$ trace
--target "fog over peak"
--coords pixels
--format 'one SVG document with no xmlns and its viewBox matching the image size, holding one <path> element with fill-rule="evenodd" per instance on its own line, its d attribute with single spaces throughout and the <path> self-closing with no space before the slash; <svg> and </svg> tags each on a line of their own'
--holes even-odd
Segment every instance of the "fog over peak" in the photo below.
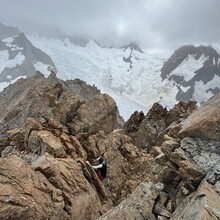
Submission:
<svg viewBox="0 0 220 220">
<path fill-rule="evenodd" d="M 113 0 L 109 1 L 105 0 L 82 0 L 78 1 L 74 0 L 49 0 L 45 1 L 41 0 L 36 1 L 24 0 L 1 0 L 0 15 L 0 22 L 9 25 L 17 26 L 23 31 L 54 31 L 63 32 L 69 35 L 74 35 L 93 38 L 103 45 L 119 46 L 131 42 L 137 42 L 142 48 L 174 48 L 183 44 L 214 44 L 219 43 L 220 39 L 220 24 L 219 26 L 220 15 L 219 11 L 220 7 L 220 0 L 165 0 Z"/>
</svg>

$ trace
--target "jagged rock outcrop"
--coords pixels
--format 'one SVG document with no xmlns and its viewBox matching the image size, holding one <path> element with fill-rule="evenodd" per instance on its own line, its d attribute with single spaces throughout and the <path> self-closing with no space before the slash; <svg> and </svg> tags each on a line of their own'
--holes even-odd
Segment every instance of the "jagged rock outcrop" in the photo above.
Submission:
<svg viewBox="0 0 220 220">
<path fill-rule="evenodd" d="M 151 153 L 154 155 L 155 159 L 156 165 L 153 170 L 157 182 L 162 182 L 165 186 L 164 190 L 169 196 L 168 200 L 172 207 L 172 211 L 176 209 L 182 202 L 186 197 L 186 196 L 195 191 L 202 180 L 205 176 L 205 171 L 191 159 L 189 155 L 185 151 L 181 149 L 180 144 L 177 140 L 170 137 L 170 138 L 163 143 L 162 146 L 153 148 Z"/>
<path fill-rule="evenodd" d="M 181 141 L 181 146 L 192 158 L 206 173 L 208 181 L 213 184 L 217 184 L 220 180 L 220 152 L 219 150 L 220 142 L 219 134 L 220 122 L 219 118 L 220 118 L 219 108 L 220 104 L 220 94 L 218 94 L 209 100 L 202 106 L 192 113 L 182 124 L 182 128 L 179 133 L 183 138 L 182 143 Z"/>
<path fill-rule="evenodd" d="M 75 115 L 77 110 L 84 102 L 86 100 L 90 99 L 101 92 L 96 88 L 88 85 L 84 82 L 77 80 L 69 81 L 65 82 L 57 78 L 53 72 L 47 79 L 39 72 L 34 76 L 26 79 L 19 80 L 12 86 L 10 86 L 0 93 L 0 105 L 1 103 L 0 121 L 1 125 L 0 130 L 0 135 L 4 134 L 6 129 L 8 130 L 13 128 L 22 126 L 28 117 L 32 117 L 51 124 L 51 127 L 58 127 L 60 128 L 68 122 L 70 122 Z"/>
<path fill-rule="evenodd" d="M 152 173 L 152 167 L 154 163 L 152 156 L 134 146 L 131 141 L 131 138 L 123 134 L 123 130 L 114 130 L 111 134 L 107 135 L 105 133 L 101 132 L 95 135 L 90 136 L 83 146 L 87 153 L 90 158 L 96 158 L 101 155 L 103 155 L 107 161 L 108 171 L 108 175 L 107 179 L 104 183 L 106 187 L 108 194 L 111 198 L 115 205 L 121 201 L 137 187 L 141 182 L 145 182 L 152 181 L 153 176 Z"/>
<path fill-rule="evenodd" d="M 171 214 L 176 212 L 181 213 L 181 209 L 190 210 L 186 204 L 193 195 L 199 193 L 197 189 L 206 176 L 208 182 L 206 186 L 212 188 L 210 184 L 215 185 L 213 192 L 217 201 L 219 201 L 220 197 L 215 191 L 219 193 L 219 163 L 220 159 L 219 154 L 219 147 L 218 134 L 219 126 L 218 107 L 220 102 L 219 95 L 216 95 L 201 107 L 197 111 L 196 103 L 191 101 L 187 103 L 182 101 L 168 111 L 164 111 L 162 106 L 155 104 L 148 113 L 145 118 L 140 117 L 141 113 L 134 113 L 125 125 L 124 129 L 127 134 L 136 142 L 137 134 L 142 134 L 142 140 L 147 140 L 151 149 L 147 149 L 154 158 L 155 164 L 152 171 L 155 183 L 160 182 L 164 184 L 164 189 L 160 196 L 155 200 L 154 211 L 156 219 L 178 219 L 178 214 Z M 162 121 L 164 126 L 158 126 L 161 130 L 154 133 L 155 135 L 150 137 L 155 126 L 147 130 L 153 122 L 157 124 Z M 207 214 L 201 214 L 197 213 L 198 219 L 206 219 Z M 195 207 L 199 206 L 199 200 L 194 200 Z M 208 219 L 217 219 L 214 217 L 219 215 L 214 212 L 213 216 Z M 208 200 L 206 205 L 211 207 L 212 202 Z M 139 147 L 141 147 L 141 143 L 133 142 Z M 155 136 L 160 138 L 155 141 Z M 194 215 L 191 213 L 187 215 L 188 216 Z M 187 206 L 184 209 L 183 204 Z"/>
<path fill-rule="evenodd" d="M 187 137 L 182 140 L 181 144 L 181 148 L 185 150 L 190 156 L 206 173 L 206 177 L 211 184 L 216 184 L 217 180 L 220 184 L 220 142 L 201 139 L 202 138 L 193 138 Z"/>
<path fill-rule="evenodd" d="M 117 127 L 117 122 L 118 116 L 117 118 L 116 104 L 112 98 L 111 98 L 106 94 L 102 94 L 104 95 L 98 95 L 96 96 L 92 99 L 81 105 L 77 111 L 72 122 L 68 122 L 68 127 L 70 131 L 70 133 L 76 136 L 80 139 L 81 137 L 85 138 L 96 133 L 101 130 L 107 133 L 111 133 L 110 132 Z"/>
<path fill-rule="evenodd" d="M 54 186 L 62 191 L 62 195 L 64 199 L 65 203 L 65 210 L 69 215 L 73 219 L 94 219 L 101 213 L 105 211 L 104 207 L 100 201 L 99 195 L 97 192 L 87 180 L 84 175 L 81 165 L 72 159 L 71 158 L 67 158 L 56 160 L 52 157 L 43 155 L 32 163 L 32 166 L 35 171 L 39 171 L 45 175 L 46 177 Z"/>
<path fill-rule="evenodd" d="M 0 160 L 1 168 L 1 178 L 0 183 L 1 187 L 0 194 L 0 211 L 1 215 L 0 219 L 71 219 L 95 219 L 106 211 L 105 205 L 101 204 L 98 193 L 96 191 L 85 178 L 81 166 L 72 159 L 63 158 L 63 159 L 57 160 L 51 156 L 44 155 L 33 161 L 32 168 L 26 165 L 24 161 L 14 155 Z"/>
<path fill-rule="evenodd" d="M 124 130 L 126 134 L 129 134 L 129 136 L 134 136 L 135 134 L 138 130 L 140 126 L 142 121 L 144 120 L 145 116 L 143 112 L 141 111 L 142 112 L 135 111 L 131 116 L 128 121 L 125 122 L 124 126 Z"/>
<path fill-rule="evenodd" d="M 58 80 L 53 73 L 46 79 L 42 74 L 38 73 L 36 76 L 16 82 L 12 88 L 8 88 L 0 94 L 3 98 L 1 102 L 2 110 L 0 116 L 1 130 L 2 137 L 7 129 L 14 129 L 7 133 L 9 137 L 21 151 L 29 149 L 33 153 L 41 155 L 46 152 L 52 153 L 55 157 L 65 157 L 65 152 L 72 153 L 71 145 L 75 143 L 73 136 L 82 141 L 92 135 L 101 131 L 109 133 L 115 128 L 120 127 L 123 122 L 120 117 L 115 103 L 110 96 L 101 93 L 94 87 L 88 86 L 83 82 L 78 80 L 65 82 Z M 84 151 L 80 148 L 76 149 L 85 157 Z M 15 114 L 15 108 L 19 110 Z M 12 100 L 16 95 L 16 100 Z M 30 117 L 34 118 L 37 120 L 30 119 Z M 68 133 L 69 137 L 64 136 Z M 19 90 L 22 86 L 23 90 Z"/>
<path fill-rule="evenodd" d="M 220 197 L 213 191 L 218 191 L 217 187 L 219 182 L 219 163 L 220 159 L 219 152 L 219 141 L 210 140 L 209 137 L 213 135 L 213 130 L 218 129 L 219 124 L 218 115 L 218 105 L 220 101 L 218 94 L 207 102 L 208 103 L 194 111 L 187 117 L 181 117 L 182 119 L 174 122 L 166 129 L 166 133 L 164 136 L 164 141 L 161 146 L 154 147 L 151 153 L 154 155 L 157 164 L 154 169 L 154 173 L 157 177 L 157 181 L 163 182 L 165 186 L 164 190 L 169 194 L 171 203 L 173 207 L 174 213 L 170 219 L 184 219 L 187 215 L 189 217 L 195 214 L 198 219 L 216 219 L 215 215 L 219 216 L 218 213 L 210 214 L 213 210 L 208 210 L 199 212 L 200 208 L 200 199 L 197 200 L 193 195 L 198 195 L 200 188 L 197 190 L 202 180 L 206 177 L 208 182 L 216 186 L 215 190 L 210 184 L 206 183 L 206 187 L 210 188 L 216 200 L 219 201 Z M 212 207 L 212 202 L 209 198 L 206 202 L 208 207 Z M 195 210 L 191 212 L 192 208 L 189 204 L 193 204 Z M 209 115 L 206 110 L 207 106 L 210 110 Z M 214 126 L 209 130 L 210 123 Z M 210 104 L 214 101 L 215 104 Z M 192 137 L 196 134 L 195 138 Z M 182 213 L 184 213 L 184 218 L 182 214 Z"/>
<path fill-rule="evenodd" d="M 167 113 L 166 122 L 166 126 L 173 126 L 171 125 L 174 121 L 174 124 L 179 122 L 187 118 L 193 111 L 197 109 L 197 103 L 194 101 L 190 101 L 186 102 L 180 101 L 178 104 L 174 105 L 174 107 L 170 109 Z"/>
<path fill-rule="evenodd" d="M 129 120 L 125 123 L 124 128 L 125 133 L 133 138 L 134 144 L 145 149 L 150 152 L 152 146 L 161 145 L 163 141 L 163 137 L 167 129 L 170 130 L 168 126 L 173 126 L 177 127 L 180 121 L 186 118 L 197 108 L 195 102 L 190 101 L 189 103 L 184 102 L 180 102 L 173 107 L 172 109 L 168 110 L 158 103 L 154 104 L 145 117 L 141 111 L 140 113 L 136 112 L 132 115 Z"/>
<path fill-rule="evenodd" d="M 53 219 L 67 219 L 68 216 L 65 210 L 65 203 L 64 199 L 62 195 L 62 191 L 57 188 L 53 186 L 41 172 L 37 172 L 33 171 L 30 167 L 25 165 L 24 161 L 23 161 L 18 157 L 14 155 L 9 157 L 0 159 L 0 165 L 1 167 L 0 172 L 1 176 L 0 183 L 1 188 L 0 189 L 0 219 L 44 219 L 48 218 Z"/>
<path fill-rule="evenodd" d="M 160 138 L 163 134 L 166 128 L 166 124 L 165 121 L 167 112 L 166 108 L 163 108 L 159 103 L 155 103 L 149 111 L 147 115 L 144 119 L 142 113 L 134 113 L 125 125 L 125 130 L 126 134 L 131 136 L 133 138 L 134 142 L 135 145 L 145 149 L 149 152 L 150 151 L 152 146 L 157 145 L 157 142 L 160 142 Z M 131 129 L 131 127 L 135 128 L 136 129 Z M 135 122 L 138 120 L 138 123 Z M 135 120 L 133 119 L 136 118 Z"/>
<path fill-rule="evenodd" d="M 184 137 L 188 136 L 197 138 L 198 137 L 202 137 L 200 138 L 207 139 L 216 141 L 220 141 L 220 93 L 210 99 L 200 108 L 188 117 L 188 119 L 183 122 L 183 127 L 180 132 L 180 134 Z"/>
<path fill-rule="evenodd" d="M 215 191 L 213 187 L 204 180 L 199 187 L 196 192 L 193 193 L 186 198 L 178 207 L 175 211 L 170 219 L 171 220 L 193 219 L 203 220 L 204 219 L 216 220 L 220 218 L 220 205 L 219 201 L 220 197 L 219 196 Z"/>
<path fill-rule="evenodd" d="M 155 200 L 159 194 L 152 183 L 141 183 L 136 189 L 127 199 L 122 202 L 116 207 L 111 210 L 97 220 L 135 220 L 133 219 L 142 220 L 148 219 L 150 220 L 154 220 L 156 219 L 153 213 L 153 208 Z"/>
</svg>

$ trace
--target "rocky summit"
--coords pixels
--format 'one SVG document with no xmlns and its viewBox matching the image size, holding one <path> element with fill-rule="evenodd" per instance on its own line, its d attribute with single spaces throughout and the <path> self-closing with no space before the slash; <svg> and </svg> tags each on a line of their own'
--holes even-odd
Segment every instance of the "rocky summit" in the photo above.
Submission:
<svg viewBox="0 0 220 220">
<path fill-rule="evenodd" d="M 195 102 L 178 102 L 170 111 L 156 102 L 146 115 L 142 112 L 134 112 L 126 123 L 119 114 L 115 101 L 109 95 L 101 93 L 95 86 L 91 86 L 80 80 L 61 81 L 53 71 L 46 79 L 39 71 L 34 76 L 20 80 L 6 88 L 0 94 L 0 219 L 26 219 L 45 219 L 60 220 L 64 219 L 91 220 L 97 219 L 102 220 L 146 220 L 182 220 L 186 219 L 205 220 L 220 219 L 220 126 L 219 113 L 220 97 L 218 93 L 199 108 Z M 105 158 L 107 167 L 107 177 L 101 182 L 92 166 L 97 164 L 97 158 L 101 155 Z"/>
</svg>

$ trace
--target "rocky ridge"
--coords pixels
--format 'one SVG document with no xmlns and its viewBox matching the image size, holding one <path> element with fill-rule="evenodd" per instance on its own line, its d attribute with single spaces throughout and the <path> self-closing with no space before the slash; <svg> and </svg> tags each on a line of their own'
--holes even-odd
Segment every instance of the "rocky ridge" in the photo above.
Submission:
<svg viewBox="0 0 220 220">
<path fill-rule="evenodd" d="M 125 124 L 120 116 L 114 100 L 106 94 L 101 94 L 97 88 L 88 85 L 80 80 L 66 81 L 58 80 L 53 72 L 47 79 L 39 72 L 35 76 L 25 79 L 21 79 L 0 93 L 1 114 L 0 118 L 1 130 L 0 149 L 1 153 L 0 162 L 2 168 L 0 172 L 0 219 L 127 219 L 190 219 L 193 215 L 198 219 L 218 219 L 220 207 L 219 184 L 219 108 L 220 98 L 217 94 L 199 109 L 194 102 L 180 102 L 169 111 L 156 102 L 145 116 L 142 112 L 135 112 Z M 96 163 L 96 158 L 102 154 L 107 161 L 108 171 L 107 178 L 101 183 L 91 165 Z"/>
</svg>

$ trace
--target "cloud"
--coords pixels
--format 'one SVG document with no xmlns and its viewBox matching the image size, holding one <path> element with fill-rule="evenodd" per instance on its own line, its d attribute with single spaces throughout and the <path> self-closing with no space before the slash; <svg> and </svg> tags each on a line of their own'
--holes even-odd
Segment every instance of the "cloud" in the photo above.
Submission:
<svg viewBox="0 0 220 220">
<path fill-rule="evenodd" d="M 144 47 L 150 48 L 161 47 L 174 47 L 186 43 L 207 43 L 211 44 L 220 41 L 220 24 L 219 26 L 220 15 L 219 11 L 220 7 L 220 1 L 218 0 L 130 0 L 61 0 L 40 0 L 36 1 L 24 0 L 2 0 L 0 10 L 0 21 L 7 24 L 14 25 L 18 25 L 22 30 L 39 29 L 47 29 L 50 27 L 55 27 L 68 34 L 81 35 L 94 38 L 103 44 L 114 45 L 121 45 L 130 41 L 135 41 Z"/>
</svg>

